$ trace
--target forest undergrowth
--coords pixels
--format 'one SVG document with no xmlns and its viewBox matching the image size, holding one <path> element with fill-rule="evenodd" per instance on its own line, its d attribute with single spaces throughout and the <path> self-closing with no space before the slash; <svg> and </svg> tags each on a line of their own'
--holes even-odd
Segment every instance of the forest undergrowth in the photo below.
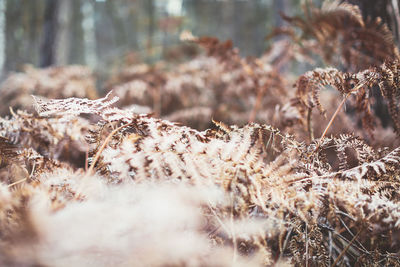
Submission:
<svg viewBox="0 0 400 267">
<path fill-rule="evenodd" d="M 187 47 L 202 48 L 202 52 L 187 61 L 173 64 L 162 62 L 151 65 L 140 63 L 128 64 L 112 75 L 103 90 L 96 90 L 94 74 L 85 66 L 70 66 L 39 69 L 27 66 L 24 72 L 12 74 L 1 84 L 0 131 L 0 266 L 338 266 L 400 266 L 400 57 L 389 28 L 379 20 L 363 19 L 358 6 L 327 0 L 322 7 L 307 6 L 303 15 L 296 17 L 283 16 L 290 26 L 274 30 L 269 39 L 282 34 L 261 57 L 244 59 L 230 41 L 221 41 L 213 37 L 197 37 L 185 31 L 180 37 Z M 297 77 L 292 69 L 303 64 L 314 68 Z"/>
</svg>

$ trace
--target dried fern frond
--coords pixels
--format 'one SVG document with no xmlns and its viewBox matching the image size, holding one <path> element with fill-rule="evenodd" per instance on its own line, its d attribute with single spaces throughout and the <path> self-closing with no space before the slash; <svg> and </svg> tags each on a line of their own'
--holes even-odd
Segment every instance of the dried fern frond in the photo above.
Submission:
<svg viewBox="0 0 400 267">
<path fill-rule="evenodd" d="M 352 135 L 342 135 L 338 138 L 334 138 L 335 148 L 336 149 L 339 162 L 339 170 L 343 170 L 348 169 L 349 164 L 348 159 L 348 150 L 351 149 L 355 152 L 355 158 L 356 156 L 357 163 L 361 164 L 370 162 L 376 159 L 376 154 L 373 148 L 368 145 L 363 141 L 359 138 Z"/>
<path fill-rule="evenodd" d="M 398 177 L 399 173 L 400 155 L 400 148 L 396 148 L 386 156 L 378 160 L 373 162 L 365 163 L 357 167 L 350 169 L 346 170 L 339 175 L 343 178 L 354 179 L 360 180 L 361 179 L 375 180 L 380 179 L 381 181 L 384 174 L 390 177 Z"/>
<path fill-rule="evenodd" d="M 205 55 L 200 55 L 188 62 L 182 63 L 170 68 L 161 64 L 154 66 L 142 64 L 127 66 L 111 79 L 109 87 L 121 100 L 118 104 L 119 108 L 127 105 L 136 104 L 149 107 L 156 117 L 176 121 L 197 129 L 202 130 L 212 127 L 211 118 L 229 123 L 242 125 L 251 121 L 264 123 L 271 117 L 272 110 L 264 107 L 272 105 L 281 105 L 287 100 L 286 80 L 271 63 L 272 59 L 267 57 L 257 59 L 241 57 L 230 41 L 223 42 L 211 37 L 199 37 L 190 41 L 205 49 Z M 211 113 L 209 117 L 191 113 L 192 119 L 188 120 L 186 116 L 189 109 L 195 110 L 207 108 Z M 179 115 L 185 112 L 185 116 Z"/>
<path fill-rule="evenodd" d="M 320 102 L 319 93 L 322 87 L 326 85 L 331 85 L 347 98 L 351 94 L 355 94 L 355 104 L 356 110 L 361 117 L 364 129 L 372 133 L 374 126 L 374 115 L 371 107 L 370 90 L 375 85 L 379 85 L 381 94 L 388 104 L 388 110 L 393 122 L 394 130 L 399 134 L 400 124 L 399 118 L 400 104 L 400 88 L 397 76 L 399 61 L 386 62 L 380 66 L 356 73 L 345 73 L 333 68 L 321 69 L 316 69 L 306 73 L 299 78 L 296 84 L 297 89 L 296 96 L 293 100 L 293 105 L 297 106 L 302 115 L 306 117 L 306 111 L 310 111 L 313 107 L 317 106 L 321 113 L 325 113 Z"/>
<path fill-rule="evenodd" d="M 89 184 L 102 181 L 100 192 L 109 187 L 114 190 L 128 186 L 141 187 L 149 182 L 159 184 L 167 182 L 175 185 L 203 186 L 220 189 L 225 200 L 202 202 L 203 216 L 207 238 L 213 241 L 217 248 L 230 247 L 234 253 L 242 255 L 260 255 L 264 263 L 273 264 L 277 258 L 290 259 L 297 264 L 311 264 L 313 258 L 321 264 L 336 262 L 352 265 L 361 257 L 368 258 L 370 251 L 379 251 L 378 260 L 386 260 L 389 254 L 396 252 L 400 244 L 378 241 L 382 234 L 389 236 L 398 229 L 400 218 L 398 183 L 400 160 L 399 147 L 383 157 L 359 138 L 352 135 L 342 135 L 313 142 L 309 145 L 304 144 L 268 125 L 250 124 L 242 127 L 230 126 L 220 122 L 214 122 L 216 129 L 200 131 L 161 119 L 157 119 L 112 107 L 108 98 L 98 100 L 88 100 L 70 99 L 38 102 L 38 109 L 44 111 L 48 120 L 60 121 L 65 116 L 70 118 L 89 111 L 100 116 L 100 121 L 95 125 L 91 125 L 91 169 L 96 170 L 96 178 L 89 172 L 78 171 L 74 174 L 61 165 L 44 164 L 41 172 L 34 172 L 29 186 L 41 185 L 34 190 L 47 189 L 51 212 L 62 213 L 72 207 L 83 207 L 93 199 L 89 191 L 82 190 L 84 180 Z M 369 82 L 368 74 L 353 77 Z M 58 109 L 48 112 L 53 105 L 59 105 Z M 332 154 L 336 157 L 337 169 L 332 159 Z M 243 224 L 253 228 L 243 231 Z M 261 221 L 255 226 L 255 219 Z"/>
<path fill-rule="evenodd" d="M 330 85 L 334 87 L 343 94 L 350 92 L 354 82 L 352 78 L 349 74 L 344 73 L 334 68 L 330 68 L 324 69 L 318 68 L 314 70 L 307 72 L 298 78 L 295 86 L 297 89 L 296 94 L 296 98 L 292 101 L 294 105 L 298 106 L 300 112 L 304 116 L 307 109 L 311 109 L 316 106 L 319 110 L 321 114 L 324 114 L 325 112 L 320 102 L 319 92 L 323 86 Z"/>
<path fill-rule="evenodd" d="M 68 117 L 70 119 L 62 118 L 49 118 L 39 117 L 36 115 L 21 111 L 12 112 L 11 118 L 0 118 L 0 135 L 8 138 L 13 145 L 17 145 L 21 151 L 28 149 L 32 149 L 38 152 L 43 157 L 50 159 L 65 161 L 76 166 L 83 166 L 85 154 L 88 147 L 84 138 L 92 127 L 86 119 L 78 117 L 74 118 Z"/>
<path fill-rule="evenodd" d="M 361 13 L 358 7 L 354 5 L 345 2 L 341 3 L 338 1 L 325 1 L 320 9 L 313 5 L 304 6 L 305 19 L 298 17 L 290 17 L 284 16 L 285 20 L 303 29 L 304 33 L 314 36 L 321 40 L 325 37 L 336 33 L 338 28 L 343 28 L 345 23 L 351 27 L 364 27 L 364 22 Z"/>
<path fill-rule="evenodd" d="M 387 26 L 383 24 L 380 18 L 364 21 L 358 7 L 347 2 L 335 1 L 325 1 L 320 9 L 312 4 L 304 7 L 305 17 L 291 17 L 283 16 L 286 21 L 302 30 L 304 36 L 300 38 L 295 38 L 298 40 L 306 40 L 313 37 L 317 42 L 319 46 L 313 46 L 314 53 L 321 54 L 324 60 L 329 64 L 333 64 L 337 66 L 343 66 L 345 70 L 354 72 L 358 71 L 382 64 L 386 60 L 394 60 L 398 58 L 399 54 L 397 47 L 394 42 L 391 32 Z"/>
<path fill-rule="evenodd" d="M 394 126 L 394 128 L 399 136 L 400 134 L 400 115 L 399 117 L 400 109 L 400 86 L 399 71 L 400 63 L 397 59 L 397 61 L 387 62 L 378 67 L 374 70 L 378 75 L 379 78 L 375 81 L 379 84 L 380 91 L 385 100 L 387 101 L 389 114 L 391 115 Z"/>
<path fill-rule="evenodd" d="M 49 116 L 55 114 L 59 114 L 65 116 L 74 116 L 78 115 L 82 113 L 95 114 L 99 115 L 102 111 L 110 107 L 111 105 L 119 100 L 119 98 L 115 96 L 116 97 L 111 98 L 111 91 L 105 97 L 97 100 L 93 100 L 76 98 L 69 98 L 68 100 L 62 99 L 55 99 L 46 101 L 46 100 L 33 96 L 36 104 L 36 110 L 40 116 Z"/>
<path fill-rule="evenodd" d="M 7 139 L 7 138 L 0 136 L 0 165 L 3 165 L 3 163 L 7 163 L 9 161 L 13 161 L 18 154 L 17 151 L 18 148 Z"/>
<path fill-rule="evenodd" d="M 47 98 L 86 97 L 93 99 L 97 98 L 97 94 L 95 86 L 95 82 L 92 71 L 88 67 L 75 65 L 76 66 L 53 67 L 42 69 L 37 69 L 32 66 L 25 66 L 22 73 L 14 73 L 8 76 L 6 80 L 0 85 L 0 98 L 7 104 L 0 107 L 0 114 L 4 115 L 9 113 L 9 107 L 16 109 L 24 109 L 33 112 L 31 101 L 31 94 L 40 95 Z"/>
</svg>

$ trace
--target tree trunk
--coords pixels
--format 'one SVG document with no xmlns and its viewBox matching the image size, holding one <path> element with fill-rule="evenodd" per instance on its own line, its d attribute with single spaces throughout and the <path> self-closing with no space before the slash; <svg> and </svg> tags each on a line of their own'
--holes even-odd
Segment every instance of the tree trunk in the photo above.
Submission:
<svg viewBox="0 0 400 267">
<path fill-rule="evenodd" d="M 154 1 L 152 0 L 145 0 L 146 2 L 146 8 L 148 16 L 148 21 L 147 36 L 146 49 L 147 53 L 147 57 L 152 57 L 153 53 L 153 40 L 155 29 L 155 18 Z"/>
<path fill-rule="evenodd" d="M 57 34 L 57 27 L 58 23 L 57 16 L 59 4 L 59 0 L 47 0 L 46 3 L 45 13 L 44 20 L 44 37 L 41 48 L 41 56 L 40 67 L 47 67 L 55 63 L 55 42 Z"/>
<path fill-rule="evenodd" d="M 70 27 L 72 6 L 71 7 L 72 1 L 67 1 L 63 0 L 65 1 L 60 1 L 59 5 L 59 9 L 57 23 L 57 33 L 55 41 L 55 45 L 54 49 L 55 53 L 55 59 L 54 63 L 57 65 L 64 65 L 68 64 L 70 43 L 69 40 Z"/>
<path fill-rule="evenodd" d="M 94 10 L 94 6 L 93 2 L 89 1 L 84 1 L 82 5 L 82 13 L 83 21 L 82 19 L 83 39 L 84 45 L 85 63 L 92 68 L 95 68 L 97 63 L 97 55 L 96 51 L 97 49 L 96 45 L 95 24 Z"/>
<path fill-rule="evenodd" d="M 6 52 L 5 54 L 6 42 L 6 37 L 5 39 L 6 31 L 6 22 L 5 18 L 6 8 L 6 0 L 0 0 L 0 75 L 2 75 L 4 71 L 4 67 Z"/>
</svg>

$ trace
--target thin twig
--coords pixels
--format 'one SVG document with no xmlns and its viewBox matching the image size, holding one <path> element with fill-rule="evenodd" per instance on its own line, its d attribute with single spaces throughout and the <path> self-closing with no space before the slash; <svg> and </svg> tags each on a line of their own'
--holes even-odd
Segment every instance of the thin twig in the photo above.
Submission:
<svg viewBox="0 0 400 267">
<path fill-rule="evenodd" d="M 87 172 L 88 168 L 88 164 L 89 150 L 89 146 L 88 146 L 85 152 L 85 172 Z"/>
<path fill-rule="evenodd" d="M 8 185 L 8 187 L 12 187 L 13 186 L 21 183 L 27 180 L 29 178 L 24 178 L 22 179 L 17 181 L 13 183 Z"/>
<path fill-rule="evenodd" d="M 354 235 L 353 233 L 345 223 L 342 218 L 339 217 L 339 221 L 340 220 L 342 224 L 351 235 L 351 236 L 355 236 Z M 356 241 L 356 242 L 362 249 L 364 253 L 370 254 L 369 252 L 360 242 Z"/>
<path fill-rule="evenodd" d="M 337 266 L 336 265 L 339 261 L 344 255 L 361 232 L 362 229 L 361 228 L 358 232 L 347 245 L 341 252 L 335 260 L 333 264 L 332 263 L 331 267 Z"/>
<path fill-rule="evenodd" d="M 322 135 L 320 138 L 320 143 L 321 143 L 325 136 L 327 132 L 331 126 L 334 120 L 341 109 L 343 105 L 347 99 L 347 98 L 349 95 L 348 93 L 343 99 L 339 105 L 335 112 L 332 116 Z"/>
<path fill-rule="evenodd" d="M 230 218 L 231 234 L 233 245 L 233 253 L 232 262 L 232 266 L 235 266 L 236 259 L 237 257 L 237 247 L 236 236 L 234 227 L 233 216 L 233 212 L 234 204 L 233 195 L 231 192 L 231 209 Z"/>
<path fill-rule="evenodd" d="M 211 202 L 212 201 L 208 200 L 208 204 L 209 208 L 217 220 L 220 225 L 228 235 L 230 232 L 228 228 L 219 217 L 217 213 L 216 213 L 211 205 Z"/>
<path fill-rule="evenodd" d="M 254 122 L 256 118 L 257 112 L 259 109 L 261 105 L 263 98 L 264 95 L 266 90 L 266 88 L 265 86 L 261 88 L 258 88 L 257 92 L 256 101 L 252 110 L 250 114 L 248 123 L 250 123 Z"/>
<path fill-rule="evenodd" d="M 35 162 L 32 168 L 32 170 L 29 176 L 25 178 L 19 180 L 15 182 L 8 185 L 8 189 L 9 188 L 13 186 L 21 183 L 27 180 L 27 179 L 32 177 L 35 169 L 36 164 Z"/>
<path fill-rule="evenodd" d="M 348 214 L 342 211 L 338 210 L 335 211 L 336 214 L 340 214 L 345 216 L 350 219 L 354 221 L 355 221 L 357 220 Z"/>
<path fill-rule="evenodd" d="M 32 177 L 35 170 L 36 164 L 36 162 L 34 162 L 33 165 L 31 172 L 29 176 L 29 178 Z"/>
<path fill-rule="evenodd" d="M 277 262 L 280 262 L 281 259 L 285 250 L 291 234 L 293 229 L 293 227 L 290 227 L 287 232 L 287 234 L 281 249 Z"/>
<path fill-rule="evenodd" d="M 364 86 L 366 82 L 364 81 L 362 82 L 361 82 L 356 86 L 349 92 L 345 95 L 343 99 L 335 111 L 325 129 L 319 140 L 318 144 L 316 147 L 315 151 L 317 151 L 319 147 L 326 135 L 333 122 L 336 117 L 347 99 L 351 94 L 359 89 L 363 86 Z"/>
<path fill-rule="evenodd" d="M 328 232 L 329 240 L 329 264 L 330 264 L 332 256 L 332 232 L 330 231 Z"/>
<path fill-rule="evenodd" d="M 309 257 L 308 252 L 309 248 L 308 250 L 308 227 L 306 222 L 305 229 L 305 238 L 306 244 L 305 244 L 306 246 L 305 251 L 306 249 L 305 254 L 306 254 L 305 257 L 306 257 L 305 260 L 305 266 L 308 267 L 308 261 Z"/>
<path fill-rule="evenodd" d="M 133 123 L 129 123 L 121 126 L 112 131 L 107 137 L 97 152 L 91 165 L 87 173 L 88 175 L 92 174 L 94 167 L 100 157 L 101 154 L 113 136 L 115 134 L 120 130 L 124 128 L 125 127 L 129 126 Z"/>
<path fill-rule="evenodd" d="M 308 109 L 307 118 L 307 125 L 309 136 L 310 141 L 313 141 L 314 139 L 314 133 L 312 123 L 312 109 L 310 108 Z"/>
</svg>

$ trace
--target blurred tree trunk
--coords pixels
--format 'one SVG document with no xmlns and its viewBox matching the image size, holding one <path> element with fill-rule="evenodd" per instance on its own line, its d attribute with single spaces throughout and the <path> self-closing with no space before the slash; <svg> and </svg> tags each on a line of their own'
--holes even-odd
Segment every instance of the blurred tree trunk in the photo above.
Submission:
<svg viewBox="0 0 400 267">
<path fill-rule="evenodd" d="M 147 57 L 152 56 L 153 54 L 153 38 L 155 30 L 155 18 L 154 1 L 152 0 L 145 0 L 146 4 L 146 8 L 148 17 L 148 25 L 147 36 L 146 47 Z"/>
<path fill-rule="evenodd" d="M 96 43 L 95 24 L 95 20 L 94 3 L 91 1 L 83 1 L 81 9 L 83 20 L 82 18 L 83 39 L 84 47 L 85 63 L 92 68 L 95 68 L 97 63 L 97 52 L 96 54 L 97 48 Z"/>
<path fill-rule="evenodd" d="M 139 46 L 138 43 L 139 33 L 141 29 L 140 30 L 139 24 L 140 20 L 139 15 L 140 11 L 138 10 L 142 9 L 145 13 L 145 7 L 142 6 L 140 2 L 136 1 L 129 5 L 133 5 L 129 8 L 129 13 L 128 13 L 125 25 L 124 25 L 128 34 L 127 33 L 128 38 L 129 50 L 138 50 Z"/>
<path fill-rule="evenodd" d="M 30 1 L 25 5 L 28 10 L 27 14 L 28 18 L 27 24 L 28 24 L 26 36 L 27 34 L 27 41 L 23 42 L 27 44 L 24 48 L 25 53 L 25 58 L 26 58 L 36 66 L 40 64 L 40 59 L 41 61 L 39 50 L 40 52 L 41 43 L 42 39 L 41 38 L 42 28 L 43 19 L 42 18 L 44 14 L 44 6 L 45 2 L 42 0 L 38 1 Z M 30 52 L 35 50 L 35 53 Z M 7 21 L 8 24 L 10 21 Z"/>
<path fill-rule="evenodd" d="M 6 13 L 6 0 L 0 0 L 0 75 L 2 75 L 4 71 L 5 56 L 6 56 L 5 52 L 6 44 L 6 37 L 5 39 L 6 33 L 6 19 L 5 21 Z"/>
<path fill-rule="evenodd" d="M 54 46 L 55 54 L 55 65 L 64 65 L 68 64 L 70 43 L 69 41 L 70 27 L 72 7 L 72 1 L 67 1 L 63 0 L 65 1 L 60 1 L 59 6 L 58 16 L 57 23 L 57 33 L 55 41 L 55 48 Z"/>
<path fill-rule="evenodd" d="M 113 26 L 113 28 L 112 32 L 114 36 L 115 44 L 114 42 L 115 47 L 117 47 L 122 50 L 126 49 L 127 39 L 129 38 L 127 38 L 124 26 L 123 21 L 124 18 L 122 18 L 118 11 L 120 7 L 121 6 L 115 2 L 117 1 L 106 1 L 106 7 L 109 13 L 110 18 Z"/>
<path fill-rule="evenodd" d="M 248 19 L 245 17 L 246 13 L 242 14 L 243 10 L 243 2 L 235 1 L 233 2 L 232 13 L 232 18 L 233 22 L 232 24 L 233 28 L 233 32 L 232 39 L 233 40 L 236 47 L 238 46 L 239 40 L 241 40 L 242 34 L 242 30 L 241 26 L 243 25 L 245 19 Z M 249 42 L 245 42 L 244 45 L 245 45 Z"/>
<path fill-rule="evenodd" d="M 41 54 L 40 67 L 46 67 L 55 64 L 55 42 L 57 34 L 57 30 L 58 22 L 57 15 L 59 7 L 59 0 L 47 0 L 46 3 L 44 18 L 44 23 L 43 27 L 44 33 L 43 35 L 44 37 L 41 48 Z"/>
</svg>

